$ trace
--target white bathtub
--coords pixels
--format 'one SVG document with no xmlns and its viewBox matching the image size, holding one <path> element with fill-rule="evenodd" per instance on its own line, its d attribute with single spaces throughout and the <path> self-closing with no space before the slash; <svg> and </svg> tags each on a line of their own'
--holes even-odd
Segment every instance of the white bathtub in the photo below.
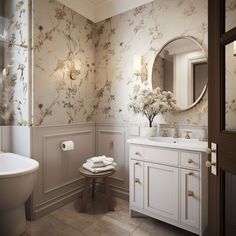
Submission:
<svg viewBox="0 0 236 236">
<path fill-rule="evenodd" d="M 0 153 L 0 231 L 3 235 L 12 236 L 18 236 L 24 232 L 26 223 L 25 218 L 25 210 L 24 205 L 27 200 L 32 192 L 37 178 L 37 171 L 39 167 L 39 163 L 36 161 L 16 154 L 10 153 Z"/>
</svg>

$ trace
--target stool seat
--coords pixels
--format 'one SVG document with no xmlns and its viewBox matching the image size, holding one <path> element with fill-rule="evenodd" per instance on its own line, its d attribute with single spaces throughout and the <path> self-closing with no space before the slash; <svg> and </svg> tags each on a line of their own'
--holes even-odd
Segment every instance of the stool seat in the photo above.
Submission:
<svg viewBox="0 0 236 236">
<path fill-rule="evenodd" d="M 85 169 L 81 166 L 79 169 L 79 171 L 85 178 L 85 182 L 84 189 L 82 197 L 82 203 L 81 210 L 82 212 L 86 210 L 88 197 L 88 193 L 90 185 L 91 179 L 92 181 L 92 198 L 94 198 L 95 186 L 96 182 L 96 178 L 102 178 L 103 180 L 104 185 L 105 189 L 107 205 L 109 210 L 114 212 L 114 208 L 111 197 L 111 193 L 110 188 L 108 182 L 108 177 L 114 174 L 115 172 L 115 170 L 106 171 L 102 172 L 96 173 L 91 172 Z"/>
<path fill-rule="evenodd" d="M 80 166 L 79 171 L 83 176 L 93 178 L 101 178 L 113 175 L 115 172 L 115 170 L 111 170 L 107 171 L 94 173 L 87 170 L 82 167 L 81 168 Z"/>
</svg>

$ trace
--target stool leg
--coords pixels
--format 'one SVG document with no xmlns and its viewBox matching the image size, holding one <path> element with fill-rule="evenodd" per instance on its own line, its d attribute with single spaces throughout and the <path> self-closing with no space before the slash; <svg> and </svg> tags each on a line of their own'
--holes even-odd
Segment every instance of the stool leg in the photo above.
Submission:
<svg viewBox="0 0 236 236">
<path fill-rule="evenodd" d="M 93 178 L 92 181 L 93 181 L 92 184 L 92 199 L 94 199 L 95 195 L 95 190 L 96 182 L 96 178 Z"/>
<path fill-rule="evenodd" d="M 108 178 L 106 177 L 103 178 L 105 190 L 107 203 L 109 211 L 114 211 L 114 207 L 112 201 L 110 188 L 108 182 Z"/>
<path fill-rule="evenodd" d="M 86 210 L 87 205 L 88 193 L 90 185 L 90 178 L 86 177 L 85 178 L 85 182 L 84 189 L 82 197 L 82 203 L 81 210 L 82 212 Z"/>
</svg>

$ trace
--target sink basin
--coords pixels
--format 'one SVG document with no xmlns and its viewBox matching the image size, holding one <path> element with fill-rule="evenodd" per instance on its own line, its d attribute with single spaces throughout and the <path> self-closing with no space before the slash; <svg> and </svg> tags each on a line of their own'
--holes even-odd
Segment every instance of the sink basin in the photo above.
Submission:
<svg viewBox="0 0 236 236">
<path fill-rule="evenodd" d="M 199 139 L 189 139 L 181 138 L 165 137 L 148 137 L 149 140 L 153 142 L 159 142 L 170 143 L 185 144 L 189 143 L 194 144 L 201 144 L 204 142 L 197 140 Z"/>
<path fill-rule="evenodd" d="M 128 143 L 139 144 L 164 147 L 170 148 L 181 149 L 196 151 L 205 152 L 207 151 L 208 143 L 206 142 L 200 141 L 197 139 L 174 138 L 172 137 L 140 137 L 138 138 L 133 138 L 129 140 L 128 139 Z"/>
</svg>

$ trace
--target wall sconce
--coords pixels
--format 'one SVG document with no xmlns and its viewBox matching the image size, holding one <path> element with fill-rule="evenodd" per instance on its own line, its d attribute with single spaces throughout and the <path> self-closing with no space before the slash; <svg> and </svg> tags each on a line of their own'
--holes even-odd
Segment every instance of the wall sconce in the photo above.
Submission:
<svg viewBox="0 0 236 236">
<path fill-rule="evenodd" d="M 71 69 L 70 72 L 70 78 L 71 80 L 75 80 L 78 79 L 81 73 L 80 70 L 76 69 Z"/>
<path fill-rule="evenodd" d="M 140 78 L 142 82 L 146 81 L 148 80 L 148 76 L 147 63 L 145 63 L 142 56 L 140 55 L 134 55 L 133 61 L 133 65 L 134 73 L 135 76 Z"/>
<path fill-rule="evenodd" d="M 236 58 L 236 41 L 234 41 L 233 44 L 233 54 Z"/>
</svg>

